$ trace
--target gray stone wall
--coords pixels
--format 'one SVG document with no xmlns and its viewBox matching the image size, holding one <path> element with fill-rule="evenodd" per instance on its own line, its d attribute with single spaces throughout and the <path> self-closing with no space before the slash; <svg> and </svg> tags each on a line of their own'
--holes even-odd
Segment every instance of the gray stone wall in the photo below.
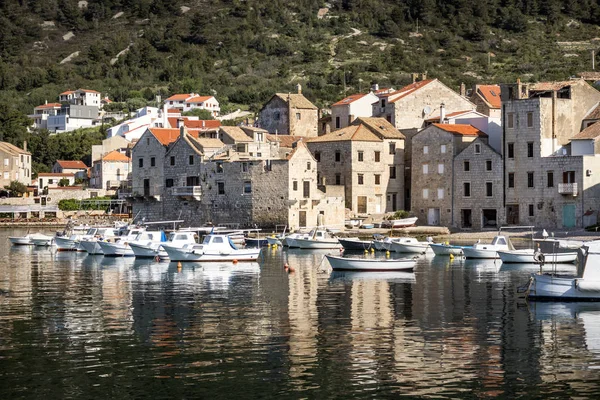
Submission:
<svg viewBox="0 0 600 400">
<path fill-rule="evenodd" d="M 275 96 L 266 104 L 260 112 L 259 120 L 260 122 L 260 127 L 271 133 L 286 134 L 290 134 L 289 123 L 289 111 L 287 103 L 280 98 Z"/>
</svg>

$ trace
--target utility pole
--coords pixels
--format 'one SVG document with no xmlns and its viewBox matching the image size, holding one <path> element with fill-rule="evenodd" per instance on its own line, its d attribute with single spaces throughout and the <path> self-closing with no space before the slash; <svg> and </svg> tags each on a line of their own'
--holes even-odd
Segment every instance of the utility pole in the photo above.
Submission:
<svg viewBox="0 0 600 400">
<path fill-rule="evenodd" d="M 344 97 L 346 93 L 346 77 L 345 70 L 343 70 L 343 87 Z"/>
<path fill-rule="evenodd" d="M 595 70 L 595 50 L 592 50 L 592 70 Z"/>
</svg>

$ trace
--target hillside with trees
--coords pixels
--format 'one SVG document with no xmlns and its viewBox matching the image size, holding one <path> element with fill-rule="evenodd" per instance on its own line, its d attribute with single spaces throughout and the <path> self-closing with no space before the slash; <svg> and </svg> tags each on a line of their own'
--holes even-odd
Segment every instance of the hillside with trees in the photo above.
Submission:
<svg viewBox="0 0 600 400">
<path fill-rule="evenodd" d="M 410 82 L 410 73 L 417 72 L 441 79 L 456 90 L 461 83 L 524 81 L 564 79 L 591 68 L 591 53 L 600 46 L 600 7 L 592 0 L 485 0 L 474 2 L 462 0 L 340 0 L 325 2 L 317 0 L 25 0 L 7 0 L 0 3 L 0 139 L 19 144 L 26 137 L 27 114 L 44 101 L 55 101 L 61 91 L 83 87 L 97 90 L 122 105 L 152 104 L 159 94 L 163 99 L 175 92 L 193 92 L 216 95 L 224 113 L 242 106 L 257 111 L 273 92 L 292 91 L 297 83 L 302 83 L 304 94 L 319 106 L 326 107 L 345 94 L 365 90 L 373 83 L 398 87 Z"/>
</svg>

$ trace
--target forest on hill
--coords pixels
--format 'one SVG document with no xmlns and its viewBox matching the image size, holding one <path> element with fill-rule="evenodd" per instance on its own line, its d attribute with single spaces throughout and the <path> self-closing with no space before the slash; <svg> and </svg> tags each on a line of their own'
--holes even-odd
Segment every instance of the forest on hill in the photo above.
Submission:
<svg viewBox="0 0 600 400">
<path fill-rule="evenodd" d="M 600 6 L 593 0 L 334 0 L 327 2 L 316 0 L 3 0 L 0 5 L 0 139 L 18 143 L 26 138 L 27 117 L 36 105 L 56 101 L 62 91 L 81 87 L 98 90 L 116 102 L 149 103 L 177 92 L 193 92 L 216 95 L 224 112 L 242 107 L 255 111 L 275 92 L 293 91 L 297 83 L 302 83 L 304 95 L 321 107 L 326 107 L 346 94 L 367 90 L 371 84 L 399 87 L 410 82 L 410 74 L 416 72 L 440 79 L 456 90 L 462 81 L 468 86 L 478 82 L 561 80 L 591 68 L 591 53 L 600 46 Z"/>
</svg>

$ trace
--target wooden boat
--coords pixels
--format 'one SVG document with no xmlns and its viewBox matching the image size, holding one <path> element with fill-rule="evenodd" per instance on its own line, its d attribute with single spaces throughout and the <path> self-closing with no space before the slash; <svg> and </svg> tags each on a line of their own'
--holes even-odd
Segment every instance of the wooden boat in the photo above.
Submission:
<svg viewBox="0 0 600 400">
<path fill-rule="evenodd" d="M 404 237 L 396 240 L 392 241 L 390 246 L 390 250 L 399 253 L 417 253 L 422 254 L 426 252 L 429 248 L 430 242 L 424 242 L 418 241 L 416 238 Z"/>
<path fill-rule="evenodd" d="M 338 238 L 339 244 L 346 250 L 358 250 L 362 251 L 371 248 L 372 241 L 367 241 L 361 240 L 357 238 Z"/>
<path fill-rule="evenodd" d="M 574 263 L 577 259 L 577 252 L 551 253 L 543 253 L 537 252 L 533 249 L 518 249 L 520 250 L 501 251 L 497 251 L 498 254 L 503 263 L 538 263 L 536 264 L 545 263 Z"/>
<path fill-rule="evenodd" d="M 436 255 L 441 256 L 447 256 L 451 255 L 456 256 L 463 256 L 463 248 L 470 246 L 464 246 L 452 245 L 444 243 L 430 243 L 430 247 Z"/>
<path fill-rule="evenodd" d="M 22 246 L 27 245 L 34 245 L 45 246 L 49 245 L 52 241 L 53 237 L 49 236 L 39 233 L 32 234 L 28 234 L 24 236 L 18 237 L 9 237 L 9 241 L 10 241 L 12 245 L 18 245 Z"/>
<path fill-rule="evenodd" d="M 168 259 L 168 254 L 163 247 L 164 242 L 157 242 L 149 241 L 147 242 L 130 242 L 129 244 L 136 258 L 153 258 L 158 257 L 161 259 Z M 169 234 L 166 244 L 175 247 L 182 247 L 187 244 L 195 244 L 196 242 L 195 238 L 196 234 L 190 231 L 177 231 Z"/>
<path fill-rule="evenodd" d="M 340 270 L 349 271 L 412 271 L 416 264 L 416 260 L 412 259 L 391 259 L 369 258 L 354 258 L 342 257 L 330 255 L 326 255 L 326 257 L 334 271 Z"/>
<path fill-rule="evenodd" d="M 587 242 L 581 249 L 579 254 L 582 260 L 583 266 L 581 276 L 559 276 L 551 274 L 538 273 L 532 274 L 530 280 L 527 285 L 523 288 L 529 299 L 536 300 L 577 301 L 600 301 L 600 240 Z"/>
<path fill-rule="evenodd" d="M 499 258 L 498 251 L 502 251 L 515 250 L 514 247 L 507 236 L 501 235 L 496 235 L 493 240 L 491 244 L 487 244 L 481 243 L 479 241 L 472 246 L 463 248 L 463 253 L 466 258 L 493 259 Z"/>
<path fill-rule="evenodd" d="M 227 235 L 214 234 L 205 236 L 202 244 L 186 244 L 181 247 L 174 246 L 164 242 L 162 246 L 172 261 L 255 261 L 258 257 L 260 253 L 261 249 L 238 249 Z"/>
<path fill-rule="evenodd" d="M 311 233 L 309 238 L 296 238 L 295 243 L 299 248 L 304 249 L 336 249 L 341 247 L 340 243 L 337 237 L 336 237 L 326 230 L 318 229 L 314 229 Z"/>
<path fill-rule="evenodd" d="M 398 219 L 390 220 L 389 220 L 384 224 L 388 227 L 390 227 L 394 229 L 399 228 L 403 228 L 415 225 L 418 219 L 417 217 L 411 217 L 409 218 Z"/>
<path fill-rule="evenodd" d="M 392 270 L 388 271 L 365 271 L 361 270 L 357 271 L 352 271 L 336 270 L 331 273 L 330 278 L 331 281 L 385 281 L 403 283 L 416 283 L 416 278 L 414 272 L 410 271 L 396 271 Z"/>
</svg>

